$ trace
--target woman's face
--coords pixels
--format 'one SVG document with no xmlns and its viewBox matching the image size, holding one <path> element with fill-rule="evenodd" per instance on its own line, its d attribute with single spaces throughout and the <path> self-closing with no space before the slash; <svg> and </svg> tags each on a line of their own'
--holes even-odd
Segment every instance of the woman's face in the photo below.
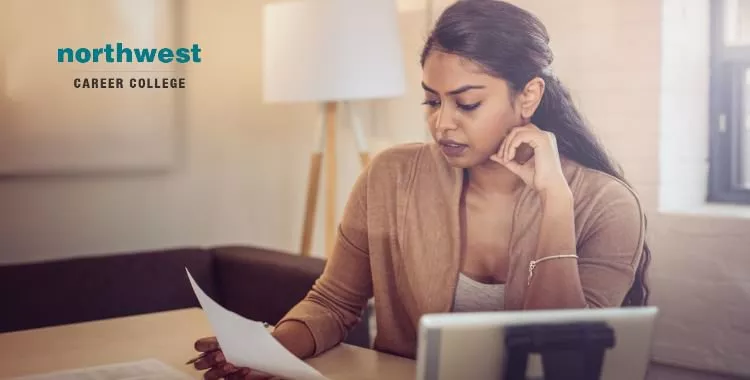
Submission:
<svg viewBox="0 0 750 380">
<path fill-rule="evenodd" d="M 432 51 L 426 60 L 423 69 L 423 84 L 425 96 L 426 117 L 431 134 L 442 150 L 449 163 L 455 167 L 466 168 L 485 163 L 492 154 L 496 153 L 504 138 L 511 129 L 521 124 L 521 116 L 513 105 L 507 81 L 486 74 L 478 65 L 456 55 L 436 51 Z"/>
</svg>

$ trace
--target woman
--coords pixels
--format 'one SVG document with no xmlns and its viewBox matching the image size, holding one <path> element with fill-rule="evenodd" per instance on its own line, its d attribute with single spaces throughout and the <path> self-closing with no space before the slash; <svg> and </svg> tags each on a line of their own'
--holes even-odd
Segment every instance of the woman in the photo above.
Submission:
<svg viewBox="0 0 750 380">
<path fill-rule="evenodd" d="M 324 272 L 307 296 L 279 322 L 273 334 L 287 348 L 300 358 L 315 356 L 338 344 L 356 323 L 369 298 L 374 295 L 378 333 L 373 347 L 378 350 L 407 357 L 415 357 L 418 320 L 424 313 L 557 308 L 613 307 L 646 304 L 648 292 L 643 279 L 651 255 L 645 242 L 645 218 L 638 199 L 606 155 L 575 108 L 568 93 L 550 70 L 553 59 L 545 26 L 531 14 L 510 4 L 493 0 L 459 1 L 445 10 L 426 42 L 421 59 L 427 120 L 435 143 L 398 145 L 380 154 L 357 180 L 341 220 L 337 241 Z M 226 375 L 223 358 L 213 338 L 196 341 L 196 349 L 203 352 L 213 351 L 195 364 L 198 369 L 211 369 L 205 374 L 209 379 Z M 239 377 L 248 372 L 228 365 L 228 371 Z"/>
</svg>

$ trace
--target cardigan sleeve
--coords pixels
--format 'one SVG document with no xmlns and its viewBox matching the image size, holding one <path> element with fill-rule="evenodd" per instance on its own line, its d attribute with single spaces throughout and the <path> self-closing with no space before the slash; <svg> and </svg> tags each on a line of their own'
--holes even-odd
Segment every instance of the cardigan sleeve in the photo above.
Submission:
<svg viewBox="0 0 750 380">
<path fill-rule="evenodd" d="M 582 287 L 587 307 L 597 308 L 608 307 L 619 307 L 633 284 L 636 270 L 643 252 L 645 241 L 645 215 L 637 195 L 626 185 L 614 179 L 600 183 L 597 190 L 590 193 L 592 205 L 586 222 L 586 231 L 578 245 L 579 264 L 578 268 Z"/>
<path fill-rule="evenodd" d="M 314 357 L 322 353 L 343 341 L 348 333 L 360 320 L 363 310 L 373 293 L 368 248 L 367 215 L 367 194 L 368 170 L 364 170 L 357 179 L 346 204 L 341 221 L 338 227 L 334 248 L 327 260 L 324 270 L 304 299 L 296 305 L 280 320 L 279 325 L 287 321 L 297 321 L 306 325 L 314 339 L 315 344 Z"/>
</svg>

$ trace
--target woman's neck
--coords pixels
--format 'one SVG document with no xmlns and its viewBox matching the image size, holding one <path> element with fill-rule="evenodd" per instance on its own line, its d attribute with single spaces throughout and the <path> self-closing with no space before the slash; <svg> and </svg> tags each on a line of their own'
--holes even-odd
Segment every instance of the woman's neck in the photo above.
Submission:
<svg viewBox="0 0 750 380">
<path fill-rule="evenodd" d="M 470 168 L 465 171 L 465 178 L 467 190 L 479 195 L 511 195 L 523 184 L 522 179 L 503 166 L 492 161 L 487 161 L 486 163 Z"/>
</svg>

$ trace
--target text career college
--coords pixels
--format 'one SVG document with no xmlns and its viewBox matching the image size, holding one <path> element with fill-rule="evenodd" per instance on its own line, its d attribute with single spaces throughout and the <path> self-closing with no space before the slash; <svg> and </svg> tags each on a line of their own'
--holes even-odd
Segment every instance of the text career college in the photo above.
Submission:
<svg viewBox="0 0 750 380">
<path fill-rule="evenodd" d="M 123 43 L 119 42 L 114 45 L 108 43 L 104 47 L 94 48 L 58 48 L 57 63 L 68 63 L 87 64 L 94 63 L 101 64 L 124 63 L 161 63 L 165 64 L 174 63 L 184 64 L 189 63 L 199 63 L 203 60 L 200 56 L 201 50 L 198 44 L 193 44 L 191 48 L 133 48 L 125 47 Z M 104 77 L 82 77 L 73 79 L 73 87 L 78 88 L 123 88 L 162 89 L 185 88 L 187 83 L 184 77 L 175 77 L 141 76 L 126 78 L 102 76 Z"/>
<path fill-rule="evenodd" d="M 176 88 L 182 89 L 186 87 L 184 77 L 176 78 L 130 78 L 127 82 L 122 78 L 75 78 L 73 82 L 74 88 L 124 88 L 124 84 L 127 83 L 129 88 L 155 89 Z"/>
</svg>

